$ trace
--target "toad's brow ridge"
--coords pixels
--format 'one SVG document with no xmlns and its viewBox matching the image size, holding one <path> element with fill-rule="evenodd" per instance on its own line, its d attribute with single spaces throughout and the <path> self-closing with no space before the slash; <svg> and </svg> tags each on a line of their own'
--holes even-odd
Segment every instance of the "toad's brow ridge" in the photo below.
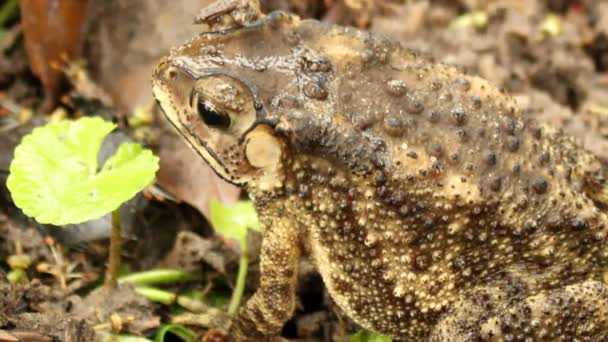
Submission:
<svg viewBox="0 0 608 342">
<path fill-rule="evenodd" d="M 190 71 L 195 77 L 204 74 L 207 69 L 221 67 L 227 65 L 249 68 L 255 70 L 274 69 L 272 70 L 287 73 L 292 73 L 298 69 L 297 57 L 293 55 L 281 56 L 253 57 L 245 57 L 241 55 L 237 55 L 233 58 L 229 58 L 220 56 L 200 56 L 190 57 L 182 56 L 174 58 L 174 64 Z"/>
</svg>

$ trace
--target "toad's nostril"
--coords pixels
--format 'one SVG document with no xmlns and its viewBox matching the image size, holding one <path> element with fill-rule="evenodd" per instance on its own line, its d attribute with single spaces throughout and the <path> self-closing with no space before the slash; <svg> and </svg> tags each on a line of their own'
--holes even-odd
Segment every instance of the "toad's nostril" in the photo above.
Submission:
<svg viewBox="0 0 608 342">
<path fill-rule="evenodd" d="M 175 80 L 177 78 L 178 74 L 176 70 L 172 68 L 168 71 L 168 75 L 170 79 Z"/>
<path fill-rule="evenodd" d="M 160 62 L 156 68 L 154 73 L 157 78 L 161 79 L 165 79 L 175 80 L 178 76 L 178 70 L 173 66 L 170 63 L 165 57 L 164 59 L 160 61 Z"/>
</svg>

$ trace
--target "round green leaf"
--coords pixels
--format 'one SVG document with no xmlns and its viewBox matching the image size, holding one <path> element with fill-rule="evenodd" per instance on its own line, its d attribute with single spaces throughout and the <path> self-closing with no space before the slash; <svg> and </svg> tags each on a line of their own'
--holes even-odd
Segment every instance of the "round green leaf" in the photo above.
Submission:
<svg viewBox="0 0 608 342">
<path fill-rule="evenodd" d="M 98 218 L 118 208 L 121 204 L 134 196 L 152 181 L 158 168 L 158 159 L 151 151 L 133 143 L 123 143 L 113 156 L 108 159 L 102 169 L 98 173 L 97 156 L 103 140 L 116 126 L 97 117 L 84 117 L 74 121 L 65 120 L 51 123 L 33 130 L 31 134 L 25 136 L 15 150 L 14 158 L 10 166 L 10 174 L 6 182 L 15 203 L 25 214 L 34 218 L 41 223 L 59 225 L 74 224 Z"/>
<path fill-rule="evenodd" d="M 210 221 L 215 230 L 226 238 L 232 238 L 241 241 L 246 237 L 248 228 L 260 231 L 260 226 L 255 208 L 251 201 L 239 201 L 231 206 L 227 206 L 214 199 L 210 200 Z"/>
</svg>

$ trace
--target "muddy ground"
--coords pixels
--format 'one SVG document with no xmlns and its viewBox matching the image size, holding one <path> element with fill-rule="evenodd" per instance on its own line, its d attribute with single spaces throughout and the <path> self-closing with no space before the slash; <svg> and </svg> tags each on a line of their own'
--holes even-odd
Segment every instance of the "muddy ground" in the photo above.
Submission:
<svg viewBox="0 0 608 342">
<path fill-rule="evenodd" d="M 154 338 L 157 328 L 184 311 L 175 306 L 153 303 L 136 294 L 128 284 L 110 293 L 99 287 L 104 270 L 109 230 L 109 217 L 65 228 L 38 224 L 16 209 L 4 184 L 14 148 L 22 136 L 51 118 L 95 114 L 120 123 L 120 131 L 112 134 L 101 152 L 108 156 L 121 141 L 137 140 L 151 147 L 162 160 L 156 184 L 164 196 L 138 196 L 123 207 L 124 268 L 133 271 L 157 268 L 180 268 L 197 275 L 193 280 L 163 287 L 176 292 L 199 292 L 208 304 L 223 309 L 234 285 L 239 259 L 238 245 L 215 234 L 207 219 L 211 197 L 229 204 L 246 194 L 218 179 L 201 160 L 185 147 L 153 105 L 149 82 L 152 67 L 167 50 L 201 30 L 189 24 L 200 8 L 210 1 L 198 0 L 110 0 L 65 10 L 53 24 L 54 29 L 36 27 L 31 19 L 49 18 L 51 9 L 27 1 L 2 23 L 0 74 L 0 341 L 89 341 L 104 331 Z M 264 10 L 282 9 L 336 24 L 347 25 L 382 33 L 421 53 L 492 81 L 512 94 L 528 115 L 562 128 L 607 162 L 608 156 L 608 2 L 588 0 L 435 0 L 404 1 L 394 0 L 266 0 Z M 305 341 L 344 341 L 358 329 L 333 305 L 313 267 L 304 259 L 301 268 L 298 305 L 295 316 L 285 327 L 283 337 Z M 10 285 L 5 277 L 11 270 L 8 259 L 17 254 L 26 255 L 30 263 L 25 267 L 28 283 Z M 250 265 L 245 296 L 251 295 L 257 284 L 256 260 L 260 234 L 250 233 Z M 202 338 L 208 329 L 195 320 L 182 320 Z M 144 125 L 133 120 L 142 111 L 147 116 Z M 50 36 L 60 26 L 70 32 Z M 76 58 L 85 62 L 75 66 L 69 63 Z M 68 57 L 57 52 L 63 49 L 70 52 Z M 168 336 L 165 341 L 180 339 Z"/>
</svg>

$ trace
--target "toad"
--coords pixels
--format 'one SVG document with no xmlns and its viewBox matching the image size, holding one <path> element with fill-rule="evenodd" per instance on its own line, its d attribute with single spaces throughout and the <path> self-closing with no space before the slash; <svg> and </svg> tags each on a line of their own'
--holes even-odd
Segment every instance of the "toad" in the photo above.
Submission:
<svg viewBox="0 0 608 342">
<path fill-rule="evenodd" d="M 244 188 L 254 202 L 265 230 L 261 251 L 259 288 L 239 312 L 228 333 L 236 340 L 271 341 L 294 312 L 298 260 L 306 255 L 315 263 L 334 302 L 362 327 L 406 341 L 597 340 L 608 336 L 608 291 L 602 280 L 607 254 L 608 225 L 606 171 L 596 158 L 563 133 L 525 116 L 510 96 L 483 79 L 461 73 L 456 68 L 426 59 L 383 36 L 346 27 L 334 26 L 277 11 L 264 16 L 255 0 L 222 0 L 201 11 L 198 22 L 207 24 L 208 30 L 173 50 L 160 63 L 153 74 L 153 92 L 169 120 L 192 148 L 223 178 Z"/>
</svg>

